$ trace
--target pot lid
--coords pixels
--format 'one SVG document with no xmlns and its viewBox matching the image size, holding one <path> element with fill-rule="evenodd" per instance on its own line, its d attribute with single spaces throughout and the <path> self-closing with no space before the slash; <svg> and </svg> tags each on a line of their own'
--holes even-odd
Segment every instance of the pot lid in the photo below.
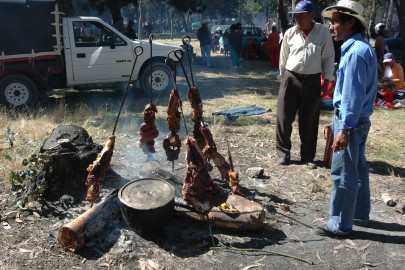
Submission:
<svg viewBox="0 0 405 270">
<path fill-rule="evenodd" d="M 146 179 L 141 179 L 132 181 L 121 188 L 118 194 L 119 198 L 121 202 L 129 207 L 140 210 L 146 210 L 158 208 L 166 205 L 173 200 L 175 195 L 175 191 L 174 187 L 165 180 L 148 178 Z"/>
</svg>

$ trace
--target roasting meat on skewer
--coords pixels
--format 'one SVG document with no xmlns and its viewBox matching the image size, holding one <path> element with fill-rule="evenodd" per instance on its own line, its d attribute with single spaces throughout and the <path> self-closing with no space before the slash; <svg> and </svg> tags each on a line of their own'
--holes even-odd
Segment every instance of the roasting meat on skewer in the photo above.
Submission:
<svg viewBox="0 0 405 270">
<path fill-rule="evenodd" d="M 166 123 L 170 131 L 163 141 L 163 148 L 165 149 L 167 160 L 172 161 L 177 160 L 179 155 L 181 146 L 181 142 L 177 134 L 176 134 L 180 129 L 181 113 L 179 109 L 181 105 L 181 101 L 179 98 L 177 90 L 173 89 L 170 94 L 167 112 L 168 115 L 166 119 Z"/>
<path fill-rule="evenodd" d="M 180 152 L 181 145 L 181 141 L 180 139 L 176 133 L 169 133 L 165 138 L 163 141 L 163 147 L 165 150 L 167 158 L 168 161 L 172 161 L 177 160 Z"/>
<path fill-rule="evenodd" d="M 239 187 L 238 173 L 233 171 L 231 164 L 227 162 L 225 158 L 219 153 L 218 153 L 216 145 L 213 139 L 212 134 L 207 127 L 201 126 L 200 128 L 201 132 L 205 139 L 206 144 L 202 150 L 203 155 L 209 160 L 212 160 L 214 164 L 218 169 L 221 175 L 221 179 L 225 182 L 227 182 L 233 193 L 238 193 Z"/>
<path fill-rule="evenodd" d="M 228 184 L 231 189 L 232 193 L 237 194 L 241 193 L 240 192 L 239 178 L 238 180 L 239 175 L 238 172 L 233 171 L 230 169 L 228 173 L 229 177 L 229 181 Z"/>
<path fill-rule="evenodd" d="M 92 202 L 96 200 L 99 196 L 99 187 L 105 176 L 105 173 L 109 166 L 112 158 L 115 142 L 115 135 L 111 135 L 107 140 L 102 150 L 98 155 L 95 161 L 87 167 L 88 175 L 86 181 L 87 194 L 86 199 L 87 201 Z"/>
<path fill-rule="evenodd" d="M 184 200 L 195 208 L 199 212 L 202 214 L 207 214 L 214 206 L 218 206 L 227 201 L 228 196 L 227 192 L 214 183 L 209 174 L 207 168 L 207 163 L 200 150 L 194 138 L 187 136 L 185 144 L 186 144 L 186 156 L 187 170 L 182 189 L 182 193 Z"/>
<path fill-rule="evenodd" d="M 195 122 L 200 122 L 202 121 L 203 109 L 202 101 L 201 99 L 199 90 L 195 87 L 193 86 L 188 89 L 188 96 L 192 109 L 192 120 Z"/>
<path fill-rule="evenodd" d="M 176 133 L 179 132 L 180 128 L 181 113 L 179 109 L 181 105 L 181 101 L 179 98 L 177 90 L 173 89 L 171 92 L 168 105 L 167 112 L 168 115 L 166 119 L 166 123 L 169 129 L 172 133 Z"/>
<path fill-rule="evenodd" d="M 141 137 L 139 144 L 142 149 L 145 153 L 155 153 L 154 142 L 154 138 L 156 138 L 159 134 L 159 133 L 156 127 L 155 120 L 155 114 L 157 113 L 157 109 L 155 104 L 151 103 L 146 105 L 143 113 L 144 115 L 144 123 L 141 125 L 139 133 Z"/>
<path fill-rule="evenodd" d="M 213 139 L 212 134 L 208 128 L 203 126 L 200 127 L 201 132 L 205 139 L 206 143 L 206 144 L 202 150 L 203 155 L 209 160 L 212 160 L 214 164 L 218 169 L 221 175 L 221 179 L 225 182 L 229 182 L 228 181 L 229 176 L 228 173 L 231 168 L 230 164 L 229 164 L 223 156 L 219 153 L 218 153 L 216 145 Z"/>
<path fill-rule="evenodd" d="M 193 86 L 188 89 L 188 98 L 190 102 L 192 110 L 192 120 L 194 123 L 193 135 L 198 144 L 201 150 L 205 145 L 205 140 L 200 130 L 200 126 L 203 125 L 203 121 L 202 117 L 203 113 L 203 106 L 199 90 L 195 87 Z"/>
<path fill-rule="evenodd" d="M 228 173 L 229 179 L 229 180 L 228 184 L 231 189 L 232 193 L 242 195 L 240 192 L 239 177 L 239 173 L 235 171 L 234 170 L 233 161 L 230 149 L 230 146 L 228 142 L 228 156 L 230 167 L 230 169 Z"/>
</svg>

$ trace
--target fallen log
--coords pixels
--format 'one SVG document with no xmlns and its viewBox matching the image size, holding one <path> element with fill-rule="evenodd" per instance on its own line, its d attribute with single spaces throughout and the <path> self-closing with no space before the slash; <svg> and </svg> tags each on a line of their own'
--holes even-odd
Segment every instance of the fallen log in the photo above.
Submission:
<svg viewBox="0 0 405 270">
<path fill-rule="evenodd" d="M 238 210 L 238 213 L 226 213 L 221 211 L 219 207 L 215 207 L 208 213 L 208 217 L 210 221 L 210 224 L 214 227 L 226 229 L 234 231 L 257 230 L 261 228 L 265 217 L 265 213 L 263 207 L 257 203 L 249 200 L 243 197 L 234 194 L 230 194 L 226 202 Z M 191 218 L 197 221 L 205 222 L 205 218 L 190 209 L 187 209 L 183 207 L 176 207 L 176 215 L 180 217 L 184 217 Z"/>
<path fill-rule="evenodd" d="M 85 244 L 86 240 L 97 235 L 103 231 L 113 220 L 121 217 L 121 209 L 120 202 L 118 198 L 118 189 L 112 192 L 101 202 L 97 204 L 73 220 L 61 227 L 58 233 L 58 240 L 61 245 L 66 251 L 75 252 L 77 251 Z"/>
</svg>

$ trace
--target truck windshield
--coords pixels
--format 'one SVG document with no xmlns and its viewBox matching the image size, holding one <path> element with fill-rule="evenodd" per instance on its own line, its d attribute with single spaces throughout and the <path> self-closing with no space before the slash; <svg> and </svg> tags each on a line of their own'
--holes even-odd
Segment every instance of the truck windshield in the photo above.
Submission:
<svg viewBox="0 0 405 270">
<path fill-rule="evenodd" d="M 75 47 L 90 47 L 111 46 L 112 39 L 115 46 L 126 46 L 127 44 L 125 40 L 124 40 L 110 29 L 98 22 L 88 21 L 82 22 L 84 21 L 72 21 L 75 41 Z"/>
</svg>

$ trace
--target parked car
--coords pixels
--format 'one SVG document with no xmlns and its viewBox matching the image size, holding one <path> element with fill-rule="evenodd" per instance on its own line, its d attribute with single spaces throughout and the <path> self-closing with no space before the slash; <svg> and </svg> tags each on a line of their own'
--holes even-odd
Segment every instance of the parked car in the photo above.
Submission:
<svg viewBox="0 0 405 270">
<path fill-rule="evenodd" d="M 260 49 L 263 42 L 267 40 L 267 38 L 260 27 L 246 26 L 242 26 L 243 31 L 242 38 L 242 46 L 243 52 L 245 52 L 248 46 L 248 41 L 253 39 L 256 43 L 255 47 L 256 55 L 259 56 L 260 54 Z M 219 41 L 220 51 L 223 52 L 224 50 L 223 38 L 221 37 Z M 228 34 L 230 30 L 229 28 L 225 31 L 224 35 Z"/>
<path fill-rule="evenodd" d="M 386 38 L 385 41 L 386 47 L 386 51 L 389 52 L 393 53 L 393 54 L 395 58 L 395 62 L 400 63 L 401 63 L 401 38 Z"/>
<path fill-rule="evenodd" d="M 213 33 L 219 28 L 222 32 L 223 33 L 231 26 L 229 25 L 215 25 L 213 26 L 212 26 L 211 30 L 211 34 L 215 34 Z"/>
<path fill-rule="evenodd" d="M 197 31 L 201 26 L 201 22 L 195 22 L 193 23 L 192 23 L 191 27 L 192 31 Z"/>
</svg>

